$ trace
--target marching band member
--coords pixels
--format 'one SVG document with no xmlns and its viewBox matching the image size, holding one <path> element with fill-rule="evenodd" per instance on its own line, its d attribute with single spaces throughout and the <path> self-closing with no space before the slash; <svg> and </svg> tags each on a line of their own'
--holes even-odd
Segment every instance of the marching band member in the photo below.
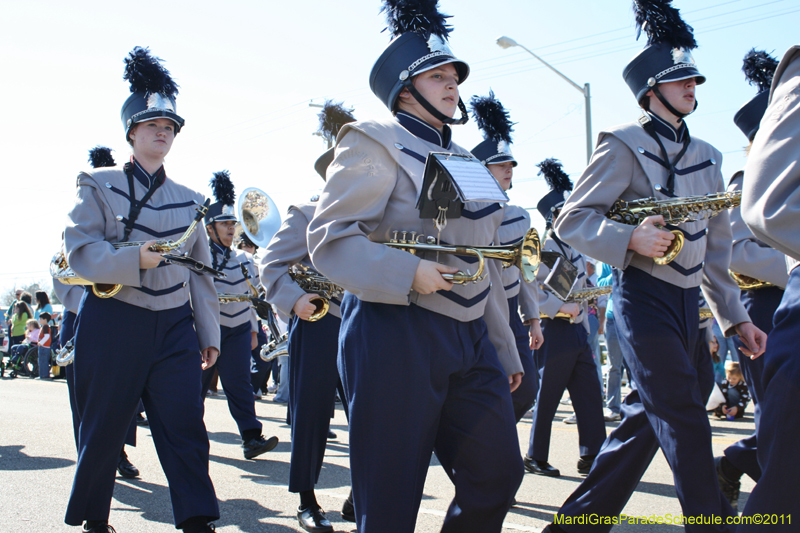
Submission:
<svg viewBox="0 0 800 533">
<path fill-rule="evenodd" d="M 800 506 L 791 488 L 800 474 L 795 460 L 800 418 L 792 400 L 797 394 L 800 381 L 800 360 L 796 352 L 800 327 L 800 269 L 796 269 L 800 256 L 800 245 L 797 218 L 800 177 L 797 162 L 800 146 L 797 133 L 800 126 L 800 108 L 797 91 L 800 80 L 800 45 L 795 45 L 786 52 L 775 73 L 766 110 L 752 144 L 744 172 L 742 217 L 756 238 L 788 256 L 786 262 L 790 272 L 785 294 L 774 316 L 774 325 L 763 369 L 760 425 L 757 430 L 758 446 L 758 461 L 763 473 L 750 496 L 744 511 L 745 516 L 761 513 L 795 514 L 800 512 Z M 764 526 L 742 525 L 736 532 L 760 531 Z M 783 523 L 781 531 L 794 527 Z"/>
<path fill-rule="evenodd" d="M 309 202 L 290 206 L 286 218 L 268 246 L 261 262 L 260 270 L 267 292 L 267 298 L 282 314 L 291 317 L 289 327 L 289 408 L 292 418 L 291 430 L 292 442 L 289 483 L 289 492 L 299 493 L 300 499 L 297 515 L 300 526 L 308 532 L 332 532 L 333 528 L 317 501 L 314 490 L 322 468 L 336 391 L 341 385 L 336 363 L 341 316 L 338 299 L 330 298 L 328 312 L 319 319 L 311 320 L 316 311 L 316 305 L 310 301 L 318 295 L 306 292 L 289 276 L 289 269 L 298 263 L 313 269 L 309 255 L 306 234 L 317 204 L 318 195 Z M 326 102 L 320 117 L 320 130 L 324 138 L 333 142 L 343 125 L 356 120 L 341 104 Z M 333 159 L 333 147 L 317 159 L 315 169 L 325 181 L 326 168 Z M 351 504 L 346 504 L 342 512 L 342 517 L 355 522 Z"/>
<path fill-rule="evenodd" d="M 53 282 L 54 291 L 65 308 L 65 314 L 60 333 L 60 343 L 62 347 L 74 337 L 74 329 L 78 310 L 85 288 L 80 285 L 65 285 L 55 278 Z M 137 415 L 135 415 L 130 424 L 125 441 L 121 449 L 117 466 L 118 473 L 125 478 L 137 478 L 141 473 L 130 461 L 125 451 L 125 445 L 136 446 Z M 78 433 L 80 421 L 75 395 L 73 366 L 69 363 L 64 370 L 69 393 L 76 447 L 78 447 Z M 89 161 L 94 169 L 106 167 L 113 167 L 117 165 L 112 156 L 110 148 L 98 146 L 89 151 Z M 137 414 L 142 412 L 144 408 L 140 399 Z"/>
<path fill-rule="evenodd" d="M 262 395 L 260 390 L 273 366 L 273 361 L 266 362 L 260 357 L 261 347 L 269 342 L 260 317 L 257 317 L 257 337 L 256 346 L 251 351 L 251 370 L 250 379 L 255 399 L 260 399 Z M 234 244 L 238 250 L 242 251 L 249 262 L 248 269 L 252 279 L 253 286 L 257 287 L 261 286 L 259 273 L 259 269 L 256 265 L 256 258 L 254 257 L 258 250 L 258 246 L 249 239 L 246 233 L 243 231 L 234 240 Z"/>
<path fill-rule="evenodd" d="M 488 276 L 477 283 L 455 286 L 441 275 L 469 270 L 473 263 L 455 255 L 423 252 L 416 255 L 384 245 L 396 231 L 413 231 L 421 235 L 439 235 L 440 242 L 482 247 L 496 241 L 504 210 L 499 204 L 466 203 L 460 218 L 448 219 L 440 234 L 431 219 L 421 219 L 415 206 L 420 193 L 426 156 L 431 152 L 469 153 L 452 142 L 450 124 L 463 124 L 468 118 L 457 87 L 469 74 L 469 66 L 452 54 L 446 42 L 450 30 L 433 0 L 383 4 L 394 38 L 378 59 L 370 74 L 370 87 L 394 115 L 393 119 L 363 121 L 346 125 L 338 135 L 334 161 L 328 168 L 327 181 L 307 233 L 312 262 L 326 277 L 347 290 L 342 303 L 338 362 L 350 413 L 351 474 L 358 532 L 413 533 L 432 450 L 457 489 L 444 521 L 442 532 L 498 532 L 523 475 L 510 392 L 520 383 L 522 368 L 513 335 L 508 325 L 507 307 L 496 261 L 486 260 Z M 463 117 L 451 118 L 459 108 Z M 409 416 L 386 416 L 406 412 Z"/>
<path fill-rule="evenodd" d="M 711 430 L 704 404 L 713 385 L 706 371 L 708 362 L 697 359 L 699 286 L 726 335 L 740 334 L 746 347 L 744 354 L 755 357 L 763 353 L 767 336 L 752 324 L 739 299 L 739 290 L 728 274 L 732 240 L 728 213 L 670 227 L 685 234 L 683 249 L 673 262 L 660 266 L 652 259 L 663 257 L 675 235 L 661 228 L 665 220 L 660 215 L 647 217 L 638 227 L 615 222 L 605 216 L 616 200 L 683 197 L 725 191 L 720 170 L 721 153 L 706 142 L 691 137 L 683 119 L 696 109 L 695 88 L 705 81 L 689 52 L 697 46 L 691 29 L 667 0 L 639 0 L 634 4 L 637 26 L 648 35 L 648 45 L 624 68 L 623 77 L 646 114 L 638 121 L 601 132 L 594 155 L 556 221 L 555 229 L 558 236 L 581 252 L 618 268 L 613 281 L 613 300 L 621 348 L 638 388 L 630 393 L 621 408 L 622 422 L 608 437 L 589 475 L 557 512 L 561 526 L 550 524 L 546 531 L 609 532 L 660 446 L 672 469 L 683 516 L 720 517 L 722 526 L 685 525 L 687 531 L 731 531 L 725 520 L 735 514 L 718 490 L 711 446 Z M 599 517 L 599 525 L 576 525 L 572 518 L 593 513 Z"/>
<path fill-rule="evenodd" d="M 124 104 L 121 115 L 126 138 L 133 148 L 133 158 L 123 166 L 95 170 L 79 174 L 76 204 L 68 216 L 65 238 L 67 261 L 78 276 L 93 282 L 124 285 L 114 297 L 101 298 L 86 289 L 80 305 L 74 343 L 77 356 L 74 365 L 75 397 L 80 423 L 78 439 L 79 452 L 75 478 L 65 520 L 68 525 L 83 525 L 83 532 L 114 532 L 107 523 L 114 484 L 114 474 L 126 433 L 141 397 L 149 416 L 153 439 L 169 484 L 176 527 L 188 532 L 212 531 L 207 522 L 219 518 L 217 499 L 208 472 L 209 446 L 200 397 L 200 367 L 214 365 L 219 347 L 218 300 L 211 279 L 176 265 L 164 264 L 160 253 L 149 250 L 154 238 L 179 238 L 193 220 L 204 197 L 167 177 L 163 163 L 184 120 L 174 112 L 177 87 L 157 58 L 150 56 L 148 50 L 136 47 L 127 59 L 125 78 L 131 82 L 131 95 Z M 193 232 L 182 250 L 207 265 L 211 259 L 203 232 Z M 142 246 L 115 248 L 112 243 L 146 241 Z"/>
<path fill-rule="evenodd" d="M 514 265 L 502 270 L 502 281 L 508 303 L 510 324 L 515 337 L 524 374 L 521 384 L 511 395 L 517 423 L 535 403 L 539 387 L 539 374 L 534 364 L 532 349 L 538 349 L 543 341 L 539 318 L 538 295 L 534 283 L 526 283 L 522 278 L 520 269 Z M 511 189 L 514 169 L 518 165 L 510 151 L 512 126 L 508 113 L 491 91 L 488 97 L 473 97 L 470 102 L 473 117 L 486 138 L 470 152 L 487 167 L 505 192 Z M 503 221 L 499 229 L 500 245 L 513 244 L 523 238 L 531 227 L 530 214 L 520 206 L 505 205 Z M 520 317 L 520 309 L 526 318 L 525 325 Z"/>
<path fill-rule="evenodd" d="M 224 389 L 230 413 L 237 425 L 242 441 L 243 452 L 246 459 L 253 459 L 275 448 L 279 441 L 275 435 L 266 440 L 262 434 L 262 423 L 256 418 L 254 397 L 251 381 L 251 353 L 258 345 L 257 335 L 259 330 L 257 314 L 249 301 L 220 304 L 220 323 L 221 337 L 220 354 L 216 366 L 220 381 Z M 228 171 L 222 171 L 214 174 L 211 184 L 217 202 L 210 205 L 204 220 L 209 241 L 213 268 L 227 274 L 227 279 L 214 279 L 217 293 L 252 294 L 242 267 L 251 268 L 252 263 L 242 251 L 231 249 L 237 222 L 234 208 L 235 192 Z M 205 399 L 213 374 L 213 369 L 209 368 L 203 371 L 201 399 Z"/>
<path fill-rule="evenodd" d="M 536 286 L 538 290 L 540 311 L 546 317 L 543 321 L 544 342 L 537 352 L 538 370 L 541 377 L 539 392 L 533 414 L 528 452 L 523 460 L 525 468 L 531 473 L 554 477 L 560 476 L 560 471 L 549 464 L 548 460 L 552 423 L 565 388 L 569 391 L 578 424 L 580 455 L 576 468 L 580 474 L 588 474 L 605 438 L 601 385 L 597 378 L 596 365 L 588 338 L 590 331 L 588 320 L 588 302 L 565 302 L 542 286 L 551 271 L 547 266 L 541 265 L 537 275 Z M 587 289 L 586 259 L 553 233 L 552 226 L 572 188 L 572 183 L 558 160 L 546 159 L 537 166 L 552 190 L 538 202 L 537 208 L 547 223 L 547 233 L 543 249 L 559 252 L 577 268 L 578 274 L 573 290 Z M 559 313 L 570 318 L 557 317 Z"/>
<path fill-rule="evenodd" d="M 739 207 L 731 210 L 731 224 L 733 239 L 731 271 L 753 278 L 757 285 L 741 291 L 741 300 L 754 323 L 767 334 L 771 333 L 773 317 L 781 301 L 788 279 L 785 255 L 755 237 L 742 219 Z M 757 456 L 757 435 L 760 424 L 761 406 L 763 395 L 762 379 L 765 361 L 776 345 L 770 339 L 770 346 L 764 356 L 753 360 L 746 357 L 738 358 L 743 374 L 754 401 L 754 414 L 756 433 L 733 444 L 725 449 L 724 455 L 716 459 L 717 475 L 721 490 L 736 511 L 737 510 L 741 475 L 747 473 L 756 483 L 762 475 Z M 759 85 L 759 93 L 736 113 L 734 121 L 751 143 L 758 130 L 759 124 L 767 107 L 770 86 L 778 61 L 763 51 L 752 50 L 745 56 L 743 69 L 750 83 Z M 728 191 L 741 191 L 744 173 L 740 170 L 732 178 L 728 187 Z M 740 341 L 734 339 L 737 349 L 741 347 Z"/>
</svg>

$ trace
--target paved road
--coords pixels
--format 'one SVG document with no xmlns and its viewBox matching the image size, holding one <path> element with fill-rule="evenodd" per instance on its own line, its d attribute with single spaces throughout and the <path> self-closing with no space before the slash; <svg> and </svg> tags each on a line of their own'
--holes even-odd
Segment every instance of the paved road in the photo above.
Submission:
<svg viewBox="0 0 800 533">
<path fill-rule="evenodd" d="M 66 385 L 63 381 L 43 382 L 26 378 L 8 379 L 0 379 L 0 486 L 2 490 L 0 521 L 3 532 L 78 532 L 63 523 L 65 505 L 69 495 L 76 459 Z M 282 440 L 276 450 L 254 461 L 244 460 L 235 424 L 229 414 L 223 395 L 206 400 L 206 423 L 211 443 L 211 473 L 220 503 L 222 517 L 217 523 L 217 532 L 280 533 L 301 531 L 295 519 L 298 498 L 287 491 L 289 463 L 289 429 L 285 422 L 286 407 L 269 401 L 257 402 L 257 412 L 268 435 L 275 434 Z M 128 452 L 133 463 L 143 472 L 140 480 L 118 480 L 112 504 L 111 523 L 119 533 L 142 532 L 166 533 L 174 530 L 167 486 L 147 427 L 138 429 L 138 446 Z M 550 462 L 562 470 L 562 477 L 554 479 L 527 474 L 517 495 L 518 504 L 507 516 L 504 532 L 539 532 L 581 480 L 574 467 L 578 458 L 576 427 L 560 423 L 573 410 L 563 405 L 555 420 Z M 318 496 L 337 532 L 356 531 L 353 524 L 342 521 L 338 511 L 349 490 L 347 427 L 341 408 L 337 410 L 333 425 L 339 439 L 329 443 L 326 463 L 321 474 Z M 658 453 L 624 512 L 629 515 L 644 516 L 680 513 L 669 469 L 662 455 Z M 454 490 L 434 458 L 428 475 L 416 533 L 437 533 Z M 728 445 L 753 431 L 751 411 L 742 422 L 712 421 L 714 450 L 717 455 Z M 675 525 L 619 526 L 614 532 L 669 533 L 683 531 Z M 518 426 L 521 449 L 526 449 L 531 419 L 526 417 Z M 743 482 L 742 505 L 754 484 L 748 479 Z M 407 416 L 413 413 L 387 413 L 387 416 Z"/>
</svg>

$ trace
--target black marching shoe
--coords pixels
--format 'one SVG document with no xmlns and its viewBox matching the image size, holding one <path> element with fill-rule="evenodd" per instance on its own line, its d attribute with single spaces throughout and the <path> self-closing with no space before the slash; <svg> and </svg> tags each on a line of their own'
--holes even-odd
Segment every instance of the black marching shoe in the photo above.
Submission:
<svg viewBox="0 0 800 533">
<path fill-rule="evenodd" d="M 593 464 L 595 457 L 593 456 L 588 456 L 584 457 L 580 457 L 577 463 L 577 469 L 578 473 L 585 476 L 589 474 Z"/>
<path fill-rule="evenodd" d="M 330 522 L 325 516 L 324 511 L 318 507 L 314 508 L 298 508 L 297 518 L 300 525 L 304 530 L 313 533 L 333 533 L 334 530 Z"/>
<path fill-rule="evenodd" d="M 123 450 L 120 455 L 117 468 L 118 473 L 124 478 L 131 479 L 139 477 L 140 472 L 128 459 L 126 452 Z"/>
<path fill-rule="evenodd" d="M 82 528 L 81 533 L 116 533 L 115 529 L 111 526 L 106 523 L 102 524 L 97 524 L 90 526 L 90 522 L 86 520 Z"/>
<path fill-rule="evenodd" d="M 333 431 L 329 429 L 327 435 L 327 440 L 335 440 L 337 437 L 336 433 Z"/>
<path fill-rule="evenodd" d="M 253 459 L 263 454 L 272 450 L 277 446 L 279 439 L 274 436 L 266 440 L 262 434 L 259 437 L 253 438 L 243 443 L 244 455 L 245 459 Z"/>
<path fill-rule="evenodd" d="M 342 506 L 341 513 L 341 518 L 346 521 L 355 523 L 356 521 L 354 506 L 352 498 L 352 491 L 350 496 L 346 499 Z"/>
<path fill-rule="evenodd" d="M 542 530 L 542 533 L 565 533 L 565 532 L 562 528 L 557 525 L 553 523 L 551 523 Z"/>
<path fill-rule="evenodd" d="M 533 459 L 526 455 L 523 459 L 524 466 L 527 471 L 536 474 L 551 477 L 560 477 L 560 471 L 552 466 L 547 461 L 540 461 Z"/>
<path fill-rule="evenodd" d="M 715 467 L 720 490 L 735 512 L 738 511 L 738 502 L 741 484 L 739 480 L 734 481 L 728 478 L 723 471 L 721 464 L 723 456 L 714 458 Z"/>
</svg>

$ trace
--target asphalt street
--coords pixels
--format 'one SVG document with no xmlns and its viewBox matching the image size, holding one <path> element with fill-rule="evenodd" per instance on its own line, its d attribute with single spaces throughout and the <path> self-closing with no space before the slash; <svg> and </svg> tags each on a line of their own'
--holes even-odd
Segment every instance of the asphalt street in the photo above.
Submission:
<svg viewBox="0 0 800 533">
<path fill-rule="evenodd" d="M 42 382 L 24 377 L 13 379 L 0 379 L 0 485 L 2 492 L 0 523 L 4 532 L 78 532 L 63 523 L 65 506 L 70 492 L 76 459 L 66 383 L 61 380 Z M 236 427 L 223 395 L 207 398 L 205 419 L 211 445 L 210 473 L 220 502 L 221 518 L 216 522 L 217 532 L 278 533 L 302 531 L 296 520 L 297 496 L 287 492 L 291 433 L 285 422 L 286 406 L 269 401 L 258 401 L 256 407 L 266 435 L 277 435 L 281 442 L 275 450 L 254 460 L 244 460 Z M 149 429 L 139 427 L 137 448 L 128 448 L 129 459 L 142 471 L 139 480 L 117 479 L 110 520 L 118 533 L 141 532 L 166 533 L 174 530 L 168 488 L 155 451 Z M 550 462 L 563 473 L 558 479 L 526 474 L 517 496 L 518 503 L 507 516 L 503 532 L 539 532 L 582 479 L 575 469 L 578 457 L 577 426 L 561 423 L 573 410 L 562 404 L 554 422 Z M 327 456 L 316 494 L 337 532 L 355 532 L 354 524 L 342 521 L 339 512 L 349 490 L 348 434 L 346 420 L 339 407 L 331 424 L 338 438 L 329 442 Z M 624 511 L 628 516 L 661 516 L 681 514 L 670 471 L 662 455 L 658 453 Z M 452 485 L 433 456 L 417 523 L 416 533 L 437 533 L 453 494 Z M 733 442 L 750 434 L 754 428 L 751 405 L 744 420 L 733 422 L 712 420 L 714 455 Z M 615 527 L 614 532 L 669 533 L 684 531 L 677 525 L 626 525 Z M 529 415 L 518 426 L 520 449 L 526 450 L 531 424 Z M 747 477 L 742 482 L 741 509 L 754 483 Z M 386 417 L 413 416 L 413 413 L 386 413 Z M 609 432 L 617 423 L 608 423 L 606 427 Z"/>
</svg>

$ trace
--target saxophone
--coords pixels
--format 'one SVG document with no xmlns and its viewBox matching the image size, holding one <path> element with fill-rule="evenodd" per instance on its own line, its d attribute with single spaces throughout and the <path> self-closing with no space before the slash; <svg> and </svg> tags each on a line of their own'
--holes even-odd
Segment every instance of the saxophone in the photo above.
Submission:
<svg viewBox="0 0 800 533">
<path fill-rule="evenodd" d="M 741 290 L 754 290 L 764 288 L 775 287 L 775 285 L 770 283 L 729 270 L 729 274 L 737 284 Z"/>
<path fill-rule="evenodd" d="M 185 255 L 174 255 L 166 253 L 178 249 L 188 240 L 207 211 L 211 200 L 207 200 L 204 204 L 197 207 L 197 213 L 193 221 L 181 237 L 177 241 L 163 240 L 157 240 L 149 249 L 154 252 L 164 253 L 165 262 L 180 265 L 201 273 L 209 273 L 219 278 L 225 278 L 224 274 L 210 268 Z M 50 273 L 52 277 L 67 285 L 92 285 L 92 291 L 98 298 L 109 298 L 115 296 L 122 288 L 122 284 L 100 283 L 95 283 L 79 277 L 69 265 L 66 258 L 64 245 L 62 241 L 62 248 L 53 257 L 50 264 Z M 143 241 L 114 243 L 113 248 L 118 249 L 133 247 L 140 247 L 144 245 Z"/>
<path fill-rule="evenodd" d="M 612 291 L 612 285 L 607 285 L 609 286 L 591 287 L 575 291 L 572 292 L 566 302 L 569 303 L 580 303 L 588 301 L 604 295 L 610 294 Z"/>
<path fill-rule="evenodd" d="M 316 306 L 316 310 L 309 319 L 309 321 L 317 321 L 326 315 L 329 309 L 329 300 L 334 299 L 341 300 L 344 293 L 344 289 L 334 283 L 312 268 L 298 263 L 289 268 L 289 275 L 305 292 L 316 294 L 309 302 Z"/>
<path fill-rule="evenodd" d="M 696 221 L 713 218 L 724 210 L 738 207 L 741 202 L 741 191 L 735 191 L 660 200 L 651 197 L 632 201 L 617 200 L 605 216 L 614 221 L 629 225 L 639 225 L 646 217 L 662 215 L 665 223 L 675 225 L 686 222 Z M 654 262 L 659 265 L 666 265 L 676 258 L 684 244 L 684 236 L 680 230 L 670 230 L 676 236 L 663 257 L 654 258 Z"/>
</svg>

